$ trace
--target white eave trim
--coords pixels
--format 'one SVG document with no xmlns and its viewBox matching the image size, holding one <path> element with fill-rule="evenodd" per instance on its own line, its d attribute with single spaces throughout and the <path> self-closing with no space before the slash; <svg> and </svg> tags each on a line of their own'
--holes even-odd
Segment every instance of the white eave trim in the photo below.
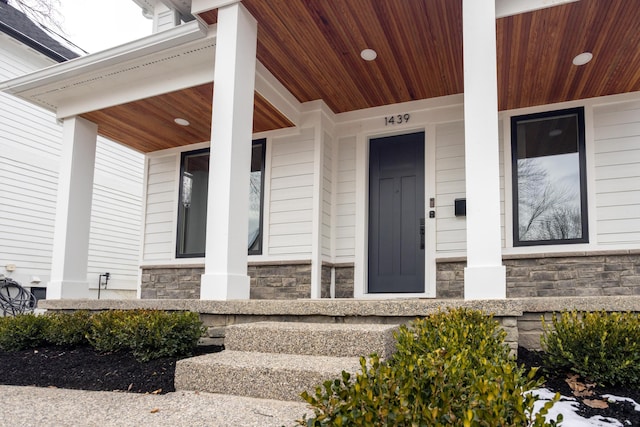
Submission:
<svg viewBox="0 0 640 427">
<path fill-rule="evenodd" d="M 574 2 L 579 0 L 496 0 L 496 19 L 499 18 L 525 13 L 545 8 L 562 5 L 562 4 Z"/>
<path fill-rule="evenodd" d="M 194 21 L 118 46 L 99 52 L 81 57 L 62 63 L 13 79 L 0 83 L 0 90 L 12 94 L 18 94 L 45 85 L 52 84 L 90 72 L 96 71 L 103 68 L 147 55 L 151 55 L 180 45 L 206 37 L 208 32 L 208 26 L 197 21 Z"/>
</svg>

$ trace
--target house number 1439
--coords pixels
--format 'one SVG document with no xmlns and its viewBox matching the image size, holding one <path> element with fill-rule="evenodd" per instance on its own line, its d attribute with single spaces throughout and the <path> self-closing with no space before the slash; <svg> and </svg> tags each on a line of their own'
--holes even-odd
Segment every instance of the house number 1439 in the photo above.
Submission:
<svg viewBox="0 0 640 427">
<path fill-rule="evenodd" d="M 410 120 L 410 116 L 409 112 L 404 114 L 400 114 L 396 115 L 388 116 L 385 117 L 385 126 L 403 124 L 401 123 L 406 123 Z"/>
</svg>

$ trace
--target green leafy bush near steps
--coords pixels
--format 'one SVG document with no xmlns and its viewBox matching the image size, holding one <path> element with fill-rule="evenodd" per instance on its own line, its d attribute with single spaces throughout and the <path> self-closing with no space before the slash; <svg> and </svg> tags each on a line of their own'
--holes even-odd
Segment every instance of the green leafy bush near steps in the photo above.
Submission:
<svg viewBox="0 0 640 427">
<path fill-rule="evenodd" d="M 85 310 L 80 310 L 71 313 L 59 312 L 54 312 L 48 313 L 44 316 L 47 321 L 44 330 L 44 337 L 46 342 L 55 345 L 71 347 L 87 344 L 88 342 L 86 336 L 91 324 L 91 314 Z"/>
<path fill-rule="evenodd" d="M 313 407 L 314 417 L 300 420 L 298 424 L 309 426 L 377 426 L 381 425 L 436 426 L 533 426 L 557 425 L 555 420 L 545 425 L 544 417 L 559 395 L 536 415 L 531 415 L 536 397 L 523 392 L 540 386 L 542 380 L 534 381 L 535 369 L 526 374 L 523 368 L 517 366 L 508 346 L 504 344 L 505 333 L 492 318 L 477 310 L 458 309 L 438 313 L 423 319 L 417 319 L 407 326 L 401 326 L 396 335 L 398 351 L 387 361 L 381 361 L 375 353 L 368 361 L 361 357 L 361 371 L 353 377 L 344 371 L 341 378 L 326 382 L 311 395 L 305 392 L 301 396 Z"/>
<path fill-rule="evenodd" d="M 43 316 L 38 316 L 30 313 L 28 314 L 21 314 L 14 317 L 10 316 L 0 317 L 0 349 L 7 351 L 16 351 L 39 346 L 46 343 L 45 336 L 45 330 L 49 321 Z"/>
<path fill-rule="evenodd" d="M 185 356 L 189 355 L 204 332 L 204 328 L 197 313 L 189 312 L 167 312 L 155 310 L 111 310 L 92 314 L 82 310 L 72 313 L 52 313 L 44 315 L 25 314 L 12 317 L 0 317 L 0 349 L 6 351 L 15 351 L 50 344 L 72 347 L 88 343 L 100 352 L 129 351 L 140 361 L 146 361 L 162 357 Z"/>
<path fill-rule="evenodd" d="M 640 315 L 636 313 L 604 312 L 583 312 L 571 311 L 553 315 L 551 325 L 543 321 L 543 334 L 541 338 L 545 368 L 557 372 L 575 372 L 583 377 L 601 384 L 637 387 L 640 386 Z"/>
<path fill-rule="evenodd" d="M 162 357 L 181 355 L 188 355 L 195 347 L 199 338 L 203 335 L 204 329 L 197 313 L 189 312 L 165 312 L 153 310 L 138 310 L 130 312 L 109 311 L 99 313 L 93 316 L 90 330 L 87 337 L 92 346 L 98 350 L 104 352 L 122 350 L 130 350 L 139 361 L 146 361 Z"/>
</svg>

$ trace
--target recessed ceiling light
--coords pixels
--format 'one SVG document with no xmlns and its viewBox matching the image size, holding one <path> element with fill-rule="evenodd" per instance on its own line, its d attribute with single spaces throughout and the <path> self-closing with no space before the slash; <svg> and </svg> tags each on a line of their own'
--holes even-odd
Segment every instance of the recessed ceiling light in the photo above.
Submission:
<svg viewBox="0 0 640 427">
<path fill-rule="evenodd" d="M 191 123 L 187 120 L 183 118 L 175 118 L 174 121 L 177 124 L 181 126 L 189 126 L 190 124 Z"/>
<path fill-rule="evenodd" d="M 377 57 L 377 53 L 375 50 L 367 48 L 367 49 L 362 50 L 360 56 L 361 54 L 362 59 L 366 60 L 367 61 L 372 61 L 376 59 Z"/>
<path fill-rule="evenodd" d="M 591 61 L 593 57 L 593 54 L 589 52 L 583 52 L 573 58 L 573 64 L 579 66 L 584 65 Z"/>
</svg>

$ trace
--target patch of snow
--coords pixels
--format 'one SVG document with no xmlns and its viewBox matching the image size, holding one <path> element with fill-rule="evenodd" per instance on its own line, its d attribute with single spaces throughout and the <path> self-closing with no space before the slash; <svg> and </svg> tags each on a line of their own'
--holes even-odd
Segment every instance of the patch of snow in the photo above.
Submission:
<svg viewBox="0 0 640 427">
<path fill-rule="evenodd" d="M 579 405 L 575 398 L 561 396 L 560 400 L 554 404 L 545 417 L 547 421 L 556 420 L 559 414 L 563 414 L 563 420 L 560 426 L 573 427 L 625 427 L 622 423 L 615 419 L 607 417 L 597 416 L 589 418 L 585 418 L 577 414 Z M 538 398 L 534 405 L 534 413 L 538 413 L 546 403 L 553 399 L 555 393 L 545 388 L 527 391 Z"/>
<path fill-rule="evenodd" d="M 635 411 L 640 411 L 640 404 L 639 404 L 634 400 L 630 398 L 624 397 L 614 396 L 616 395 L 614 395 L 606 394 L 601 396 L 603 397 L 610 401 L 615 402 L 629 402 L 633 404 L 634 406 Z"/>
</svg>

